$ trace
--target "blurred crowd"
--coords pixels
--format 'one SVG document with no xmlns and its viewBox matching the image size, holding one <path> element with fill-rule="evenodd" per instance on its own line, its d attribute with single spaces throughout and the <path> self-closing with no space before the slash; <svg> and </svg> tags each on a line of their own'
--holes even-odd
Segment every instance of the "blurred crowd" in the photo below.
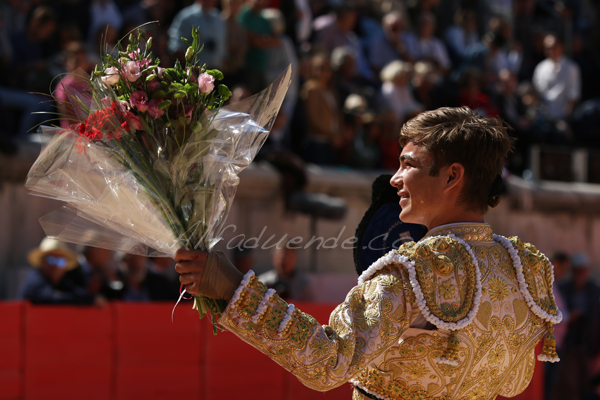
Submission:
<svg viewBox="0 0 600 400">
<path fill-rule="evenodd" d="M 39 246 L 30 251 L 27 258 L 31 268 L 19 291 L 19 298 L 29 301 L 34 304 L 45 304 L 94 305 L 102 308 L 110 301 L 140 302 L 159 301 L 177 301 L 181 288 L 173 259 L 169 257 L 149 257 L 137 254 L 124 253 L 91 246 L 79 246 L 74 250 L 61 241 L 45 237 Z M 269 287 L 276 289 L 282 298 L 290 300 L 311 301 L 313 297 L 308 279 L 303 272 L 297 269 L 297 251 L 282 244 L 273 248 L 270 269 L 259 275 L 259 280 Z M 251 248 L 235 247 L 232 257 L 234 264 L 243 274 L 255 267 Z"/>
<path fill-rule="evenodd" d="M 467 106 L 485 115 L 499 116 L 512 126 L 518 148 L 507 167 L 518 174 L 528 167 L 529 147 L 534 144 L 586 147 L 600 147 L 600 135 L 595 134 L 595 124 L 600 120 L 599 81 L 594 75 L 599 67 L 599 3 L 585 0 L 524 0 L 520 1 L 468 0 L 57 0 L 1 0 L 0 5 L 0 110 L 5 135 L 23 134 L 49 117 L 35 112 L 55 112 L 41 94 L 53 91 L 62 74 L 81 69 L 91 72 L 101 53 L 113 51 L 115 43 L 142 24 L 147 36 L 153 38 L 153 49 L 165 67 L 184 57 L 186 47 L 180 37 L 191 38 L 191 26 L 199 26 L 204 49 L 199 57 L 211 68 L 221 68 L 233 93 L 233 101 L 252 95 L 271 83 L 290 63 L 293 68 L 293 82 L 262 155 L 274 151 L 293 152 L 304 161 L 324 165 L 341 165 L 353 168 L 396 168 L 398 152 L 397 133 L 404 122 L 421 111 L 444 106 Z"/>
</svg>

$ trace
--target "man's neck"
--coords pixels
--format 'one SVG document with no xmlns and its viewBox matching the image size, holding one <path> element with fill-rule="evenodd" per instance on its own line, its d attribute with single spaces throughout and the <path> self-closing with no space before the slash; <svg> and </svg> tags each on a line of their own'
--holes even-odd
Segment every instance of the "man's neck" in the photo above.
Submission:
<svg viewBox="0 0 600 400">
<path fill-rule="evenodd" d="M 468 211 L 464 211 L 462 212 L 457 212 L 453 214 L 447 214 L 434 219 L 426 226 L 430 230 L 439 226 L 456 223 L 484 223 L 484 215 L 478 212 Z"/>
</svg>

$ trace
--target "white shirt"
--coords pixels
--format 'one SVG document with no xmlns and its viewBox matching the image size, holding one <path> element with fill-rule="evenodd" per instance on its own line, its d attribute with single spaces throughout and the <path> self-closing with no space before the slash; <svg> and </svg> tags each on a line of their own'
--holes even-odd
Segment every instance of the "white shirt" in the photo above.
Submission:
<svg viewBox="0 0 600 400">
<path fill-rule="evenodd" d="M 579 67 L 573 62 L 565 57 L 561 57 L 556 63 L 550 59 L 545 59 L 536 66 L 533 77 L 533 83 L 536 89 L 540 94 L 541 98 L 548 108 L 551 115 L 556 119 L 561 119 L 567 117 L 567 103 L 570 101 L 575 101 L 579 100 L 581 93 L 581 83 Z"/>
<path fill-rule="evenodd" d="M 451 69 L 451 62 L 444 44 L 440 40 L 435 37 L 432 37 L 428 39 L 422 39 L 415 36 L 405 43 L 406 48 L 411 57 L 417 61 L 426 60 L 430 58 L 436 61 L 439 66 L 444 69 Z"/>
<path fill-rule="evenodd" d="M 400 119 L 404 122 L 406 115 L 414 112 L 422 108 L 422 105 L 415 100 L 410 89 L 410 85 L 407 85 L 400 87 L 389 81 L 383 83 L 381 91 L 384 105 L 394 110 Z"/>
</svg>

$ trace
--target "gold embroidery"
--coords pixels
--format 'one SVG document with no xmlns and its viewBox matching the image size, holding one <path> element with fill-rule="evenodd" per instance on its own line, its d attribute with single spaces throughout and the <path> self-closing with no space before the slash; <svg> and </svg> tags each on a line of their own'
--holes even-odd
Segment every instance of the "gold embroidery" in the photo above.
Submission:
<svg viewBox="0 0 600 400">
<path fill-rule="evenodd" d="M 513 308 L 516 318 L 516 325 L 517 327 L 521 325 L 526 319 L 529 312 L 529 308 L 527 304 L 524 300 L 516 298 L 513 301 Z"/>
<path fill-rule="evenodd" d="M 453 285 L 451 280 L 445 280 L 447 281 L 442 281 L 442 282 L 439 288 L 439 292 L 442 297 L 447 300 L 451 299 L 453 296 L 456 290 L 455 291 L 455 286 Z"/>
<path fill-rule="evenodd" d="M 407 363 L 404 367 L 405 370 L 408 375 L 413 379 L 420 379 L 424 377 L 428 372 L 429 374 L 429 369 L 424 365 L 420 363 L 416 362 L 414 363 Z"/>
<path fill-rule="evenodd" d="M 492 313 L 492 306 L 490 302 L 484 302 L 480 304 L 480 305 L 477 316 L 476 317 L 483 326 L 487 329 Z"/>
<path fill-rule="evenodd" d="M 489 365 L 498 365 L 502 363 L 504 359 L 506 352 L 505 346 L 502 344 L 498 344 L 495 348 L 490 350 L 490 353 L 488 357 L 488 361 Z"/>
<path fill-rule="evenodd" d="M 506 281 L 498 277 L 495 277 L 489 280 L 489 296 L 492 301 L 501 301 L 504 299 L 509 297 L 510 295 Z"/>
<path fill-rule="evenodd" d="M 444 228 L 469 241 L 480 267 L 482 279 L 482 296 L 475 322 L 456 332 L 456 339 L 460 341 L 457 358 L 458 367 L 438 362 L 446 350 L 449 336 L 447 331 L 405 331 L 420 313 L 405 265 L 392 265 L 381 270 L 367 282 L 352 289 L 345 302 L 336 308 L 330 318 L 330 326 L 321 326 L 314 318 L 296 309 L 282 334 L 278 330 L 289 306 L 276 295 L 271 299 L 261 321 L 253 324 L 250 319 L 262 297 L 260 286 L 248 285 L 235 305 L 231 306 L 219 322 L 290 370 L 307 386 L 320 390 L 330 389 L 351 378 L 361 387 L 378 397 L 392 399 L 493 399 L 499 394 L 514 396 L 528 384 L 535 366 L 533 348 L 546 331 L 545 323 L 531 312 L 521 294 L 512 263 L 504 248 L 492 241 L 490 228 L 482 224 L 459 224 L 456 231 L 452 226 Z M 473 271 L 470 255 L 454 240 L 447 237 L 403 245 L 398 252 L 413 261 L 428 307 L 446 319 L 472 309 Z M 543 256 L 533 247 L 513 239 L 529 280 L 533 279 L 538 301 L 550 309 L 553 305 L 548 278 L 549 268 Z M 366 398 L 355 391 L 354 398 L 361 400 Z"/>
</svg>

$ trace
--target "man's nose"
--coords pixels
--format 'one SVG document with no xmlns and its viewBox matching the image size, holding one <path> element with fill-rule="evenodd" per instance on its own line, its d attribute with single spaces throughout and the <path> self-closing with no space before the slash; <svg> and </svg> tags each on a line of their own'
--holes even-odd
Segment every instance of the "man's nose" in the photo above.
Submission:
<svg viewBox="0 0 600 400">
<path fill-rule="evenodd" d="M 396 188 L 399 188 L 402 183 L 402 177 L 399 169 L 392 177 L 390 180 L 391 187 L 392 186 Z"/>
</svg>

